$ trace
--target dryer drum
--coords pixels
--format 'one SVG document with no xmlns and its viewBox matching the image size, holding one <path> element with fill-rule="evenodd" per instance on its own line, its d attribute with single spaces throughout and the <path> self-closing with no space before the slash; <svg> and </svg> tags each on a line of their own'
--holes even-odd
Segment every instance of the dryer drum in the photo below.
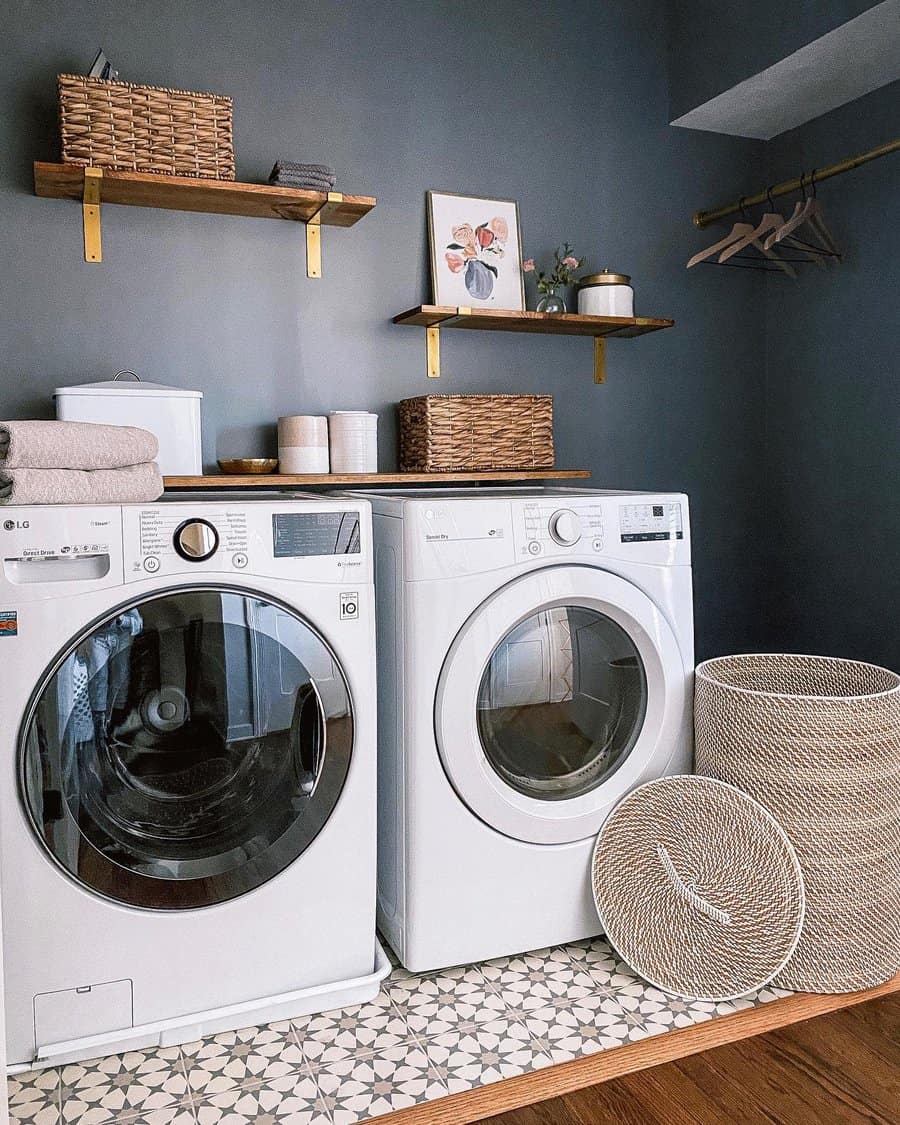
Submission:
<svg viewBox="0 0 900 1125">
<path fill-rule="evenodd" d="M 545 799 L 565 799 L 591 790 L 607 778 L 627 757 L 640 732 L 646 709 L 646 678 L 640 658 L 627 632 L 605 615 L 587 607 L 571 605 L 542 610 L 517 625 L 497 645 L 481 680 L 477 728 L 489 762 L 502 779 L 520 792 Z"/>
</svg>

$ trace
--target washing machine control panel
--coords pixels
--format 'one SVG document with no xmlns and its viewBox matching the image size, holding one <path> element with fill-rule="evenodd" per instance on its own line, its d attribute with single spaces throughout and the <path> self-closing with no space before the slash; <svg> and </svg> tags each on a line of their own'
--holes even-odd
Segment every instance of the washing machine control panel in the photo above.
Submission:
<svg viewBox="0 0 900 1125">
<path fill-rule="evenodd" d="M 602 551 L 604 546 L 602 508 L 599 502 L 570 499 L 559 496 L 536 500 L 517 508 L 514 517 L 515 527 L 516 553 L 519 558 L 564 556 L 574 551 L 591 553 Z"/>
<path fill-rule="evenodd" d="M 368 560 L 370 537 L 367 512 L 347 503 L 323 500 L 321 504 L 280 502 L 235 503 L 210 501 L 205 503 L 161 503 L 123 508 L 123 535 L 126 579 L 139 580 L 148 577 L 216 572 L 302 579 L 310 581 L 358 581 Z"/>
</svg>

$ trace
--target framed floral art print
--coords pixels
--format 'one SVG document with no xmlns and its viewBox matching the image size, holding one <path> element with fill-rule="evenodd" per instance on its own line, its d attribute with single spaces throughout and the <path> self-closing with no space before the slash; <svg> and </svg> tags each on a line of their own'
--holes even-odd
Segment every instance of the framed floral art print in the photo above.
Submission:
<svg viewBox="0 0 900 1125">
<path fill-rule="evenodd" d="M 455 307 L 480 307 L 523 311 L 525 307 L 521 236 L 518 207 L 515 201 L 486 199 L 447 192 L 429 191 L 427 195 L 433 298 L 434 304 Z"/>
</svg>

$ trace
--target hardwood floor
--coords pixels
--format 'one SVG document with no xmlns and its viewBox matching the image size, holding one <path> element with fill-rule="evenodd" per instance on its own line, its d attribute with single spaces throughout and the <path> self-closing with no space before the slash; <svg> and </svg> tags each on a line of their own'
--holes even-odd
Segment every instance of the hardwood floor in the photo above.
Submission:
<svg viewBox="0 0 900 1125">
<path fill-rule="evenodd" d="M 759 1125 L 896 1125 L 900 1120 L 900 993 L 888 996 L 759 1036 L 705 1052 L 487 1119 L 490 1125 Z"/>
</svg>

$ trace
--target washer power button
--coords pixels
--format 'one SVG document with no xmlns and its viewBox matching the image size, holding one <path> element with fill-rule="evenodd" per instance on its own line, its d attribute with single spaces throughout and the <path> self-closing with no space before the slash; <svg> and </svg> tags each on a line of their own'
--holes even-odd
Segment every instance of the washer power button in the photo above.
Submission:
<svg viewBox="0 0 900 1125">
<path fill-rule="evenodd" d="M 527 548 L 529 553 L 533 555 L 537 555 L 541 553 L 542 548 L 540 542 L 536 540 L 531 540 L 528 544 Z"/>
<path fill-rule="evenodd" d="M 159 558 L 155 556 L 149 556 L 144 559 L 143 566 L 146 572 L 152 574 L 158 572 L 161 564 Z"/>
</svg>

